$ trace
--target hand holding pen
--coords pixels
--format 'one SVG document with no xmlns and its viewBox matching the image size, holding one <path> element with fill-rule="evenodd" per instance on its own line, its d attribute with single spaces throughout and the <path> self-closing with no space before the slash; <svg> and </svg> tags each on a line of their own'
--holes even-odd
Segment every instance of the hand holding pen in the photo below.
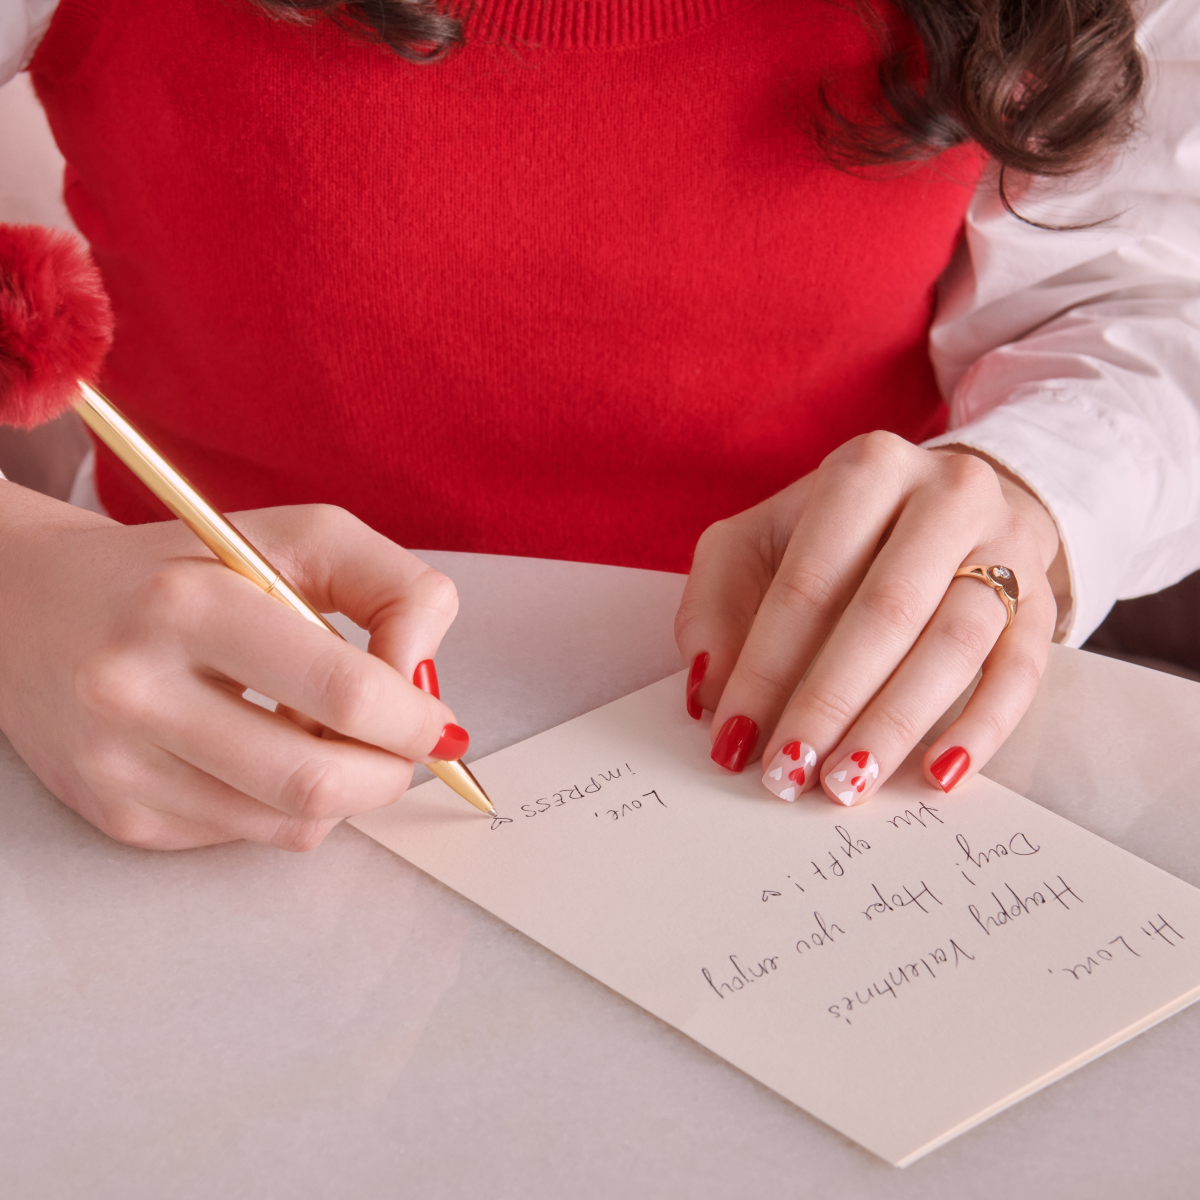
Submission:
<svg viewBox="0 0 1200 1200">
<path fill-rule="evenodd" d="M 423 761 L 477 808 L 492 807 L 459 759 L 469 740 L 429 683 L 428 664 L 458 608 L 451 581 L 341 510 L 312 505 L 239 514 L 232 527 L 130 428 L 104 398 L 73 376 L 89 374 L 81 330 L 106 341 L 105 308 L 77 325 L 49 365 L 36 354 L 48 344 L 35 319 L 40 309 L 54 316 L 53 330 L 64 329 L 62 297 L 54 292 L 53 254 L 48 268 L 22 230 L 5 230 L 8 274 L 2 279 L 7 345 L 27 348 L 26 360 L 6 376 L 5 416 L 20 418 L 23 400 L 53 405 L 55 391 L 79 402 L 88 424 L 187 522 L 129 528 L 7 484 L 0 512 L 0 604 L 7 617 L 0 657 L 0 725 L 38 776 L 67 804 L 118 841 L 154 848 L 182 848 L 245 838 L 293 849 L 311 849 L 343 817 L 394 802 L 408 786 L 414 762 Z M 318 611 L 342 611 L 371 634 L 370 654 L 339 639 Z M 270 713 L 241 699 L 246 687 L 278 699 L 281 711 Z M 207 557 L 193 533 L 222 560 Z"/>
<path fill-rule="evenodd" d="M 7 517 L 0 601 L 6 615 L 0 696 L 26 698 L 0 711 L 0 725 L 32 768 L 62 800 L 115 839 L 147 848 L 184 848 L 243 838 L 295 850 L 312 849 L 342 817 L 392 803 L 404 794 L 415 763 L 435 753 L 454 758 L 466 748 L 450 708 L 408 682 L 418 662 L 431 657 L 456 611 L 454 588 L 448 580 L 341 510 L 304 506 L 238 514 L 234 519 L 320 608 L 343 610 L 372 634 L 370 655 L 304 621 L 206 555 L 187 529 L 175 522 L 129 528 L 24 491 L 20 512 Z M 240 698 L 245 686 L 278 699 L 285 711 L 273 714 Z"/>
</svg>

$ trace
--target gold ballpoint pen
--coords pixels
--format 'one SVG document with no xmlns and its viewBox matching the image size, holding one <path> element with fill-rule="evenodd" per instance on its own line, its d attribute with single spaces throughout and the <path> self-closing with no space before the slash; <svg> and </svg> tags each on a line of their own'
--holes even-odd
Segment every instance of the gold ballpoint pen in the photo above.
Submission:
<svg viewBox="0 0 1200 1200">
<path fill-rule="evenodd" d="M 91 431 L 204 543 L 221 562 L 306 619 L 341 639 L 341 635 L 231 523 L 97 390 L 81 380 L 77 383 L 82 397 L 74 407 Z M 459 761 L 434 760 L 426 764 L 435 775 L 482 812 L 492 816 L 495 810 L 487 795 L 468 768 Z"/>
</svg>

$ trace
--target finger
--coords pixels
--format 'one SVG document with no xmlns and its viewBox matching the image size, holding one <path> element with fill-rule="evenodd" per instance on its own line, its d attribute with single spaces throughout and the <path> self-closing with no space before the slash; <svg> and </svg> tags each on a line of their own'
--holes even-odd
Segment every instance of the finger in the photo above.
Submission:
<svg viewBox="0 0 1200 1200">
<path fill-rule="evenodd" d="M 334 819 L 310 821 L 283 813 L 243 794 L 161 749 L 143 746 L 136 758 L 110 747 L 102 759 L 82 764 L 85 795 L 73 797 L 72 807 L 109 836 L 125 844 L 155 850 L 186 849 L 247 839 L 295 852 L 316 848 L 338 821 Z"/>
<path fill-rule="evenodd" d="M 175 691 L 167 703 L 156 703 L 156 695 L 146 695 L 147 712 L 140 714 L 140 727 L 147 728 L 155 745 L 237 791 L 276 810 L 307 821 L 343 818 L 390 804 L 401 798 L 411 779 L 412 764 L 407 760 L 362 742 L 315 737 L 286 718 L 242 700 L 229 689 L 213 681 L 198 681 L 196 687 Z"/>
<path fill-rule="evenodd" d="M 704 708 L 714 709 L 749 631 L 762 595 L 770 581 L 759 547 L 746 537 L 748 527 L 731 521 L 712 526 L 700 538 L 675 622 L 675 638 L 685 661 L 690 663 L 685 699 L 687 710 L 692 719 L 700 720 Z"/>
<path fill-rule="evenodd" d="M 827 459 L 816 474 L 811 498 L 795 528 L 781 565 L 767 592 L 714 714 L 713 760 L 737 772 L 752 758 L 761 734 L 771 730 L 866 571 L 912 482 L 888 441 L 872 436 L 848 444 Z"/>
<path fill-rule="evenodd" d="M 438 751 L 444 732 L 458 730 L 449 707 L 421 691 L 381 659 L 337 638 L 271 599 L 252 584 L 209 559 L 175 559 L 159 570 L 150 585 L 138 618 L 163 637 L 181 642 L 188 657 L 222 678 L 256 690 L 342 734 L 414 761 L 450 755 Z M 97 704 L 138 704 L 128 696 L 137 689 L 136 666 L 118 657 L 111 665 L 101 660 L 87 689 L 97 693 Z"/>
<path fill-rule="evenodd" d="M 706 530 L 697 543 L 692 567 L 675 620 L 675 637 L 684 660 L 690 664 L 685 700 L 689 714 L 698 721 L 704 709 L 715 709 L 788 544 L 788 533 L 802 513 L 812 488 L 811 475 L 789 489 L 781 504 L 772 507 L 770 501 L 731 519 L 715 523 Z"/>
<path fill-rule="evenodd" d="M 369 651 L 393 666 L 408 680 L 420 661 L 433 658 L 443 637 L 458 612 L 457 594 L 452 581 L 400 546 L 341 509 L 321 504 L 269 510 L 269 523 L 261 512 L 236 514 L 231 518 L 239 528 L 248 524 L 271 548 L 269 553 L 305 598 L 322 612 L 339 611 L 369 632 Z"/>
<path fill-rule="evenodd" d="M 982 678 L 958 718 L 936 739 L 922 759 L 927 778 L 947 793 L 978 772 L 1010 735 L 1035 698 L 1047 661 L 1057 617 L 1057 605 L 1048 588 L 1046 593 L 1020 599 L 1017 617 L 983 664 Z M 1024 625 L 1019 637 L 1012 636 L 1024 618 Z"/>
<path fill-rule="evenodd" d="M 918 488 L 907 501 L 888 540 L 867 571 L 820 654 L 767 743 L 764 757 L 771 772 L 781 744 L 802 743 L 821 760 L 838 744 L 914 646 L 941 603 L 953 574 L 968 553 L 985 553 L 975 548 L 975 531 L 990 502 L 998 511 L 1004 500 L 994 483 L 975 503 L 947 505 L 941 488 Z M 964 475 L 978 478 L 983 492 L 990 469 L 978 461 L 966 460 Z M 807 788 L 816 782 L 811 772 L 806 773 Z M 973 676 L 986 648 L 970 669 Z"/>
<path fill-rule="evenodd" d="M 952 580 L 943 599 L 911 651 L 839 741 L 830 748 L 821 769 L 821 780 L 829 797 L 849 806 L 869 799 L 904 760 L 920 738 L 970 682 L 1005 627 L 1006 609 L 986 586 L 971 580 Z M 1010 636 L 1021 637 L 1030 622 L 1024 621 L 1021 630 L 1011 627 Z"/>
</svg>

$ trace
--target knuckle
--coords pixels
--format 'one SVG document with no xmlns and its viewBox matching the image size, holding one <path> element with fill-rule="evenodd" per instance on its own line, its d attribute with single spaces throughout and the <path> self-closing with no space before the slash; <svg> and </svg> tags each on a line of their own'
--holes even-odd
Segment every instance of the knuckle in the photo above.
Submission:
<svg viewBox="0 0 1200 1200">
<path fill-rule="evenodd" d="M 141 586 L 138 607 L 144 618 L 152 628 L 173 628 L 179 626 L 193 626 L 197 624 L 208 601 L 207 580 L 197 580 L 196 565 L 185 560 L 173 560 L 163 563 L 151 573 Z"/>
<path fill-rule="evenodd" d="M 984 659 L 995 641 L 999 629 L 989 628 L 988 623 L 980 617 L 957 616 L 946 619 L 938 624 L 937 633 L 945 651 L 956 661 L 974 671 Z"/>
<path fill-rule="evenodd" d="M 977 718 L 985 733 L 987 742 L 997 746 L 1003 743 L 1011 731 L 1008 721 L 997 710 L 989 708 L 978 713 Z"/>
<path fill-rule="evenodd" d="M 886 704 L 880 704 L 870 715 L 873 721 L 878 724 L 887 739 L 894 745 L 909 746 L 914 745 L 924 731 L 918 728 L 912 713 L 902 708 Z"/>
<path fill-rule="evenodd" d="M 697 567 L 716 565 L 732 559 L 742 564 L 772 561 L 774 554 L 768 523 L 760 519 L 766 503 L 730 517 L 716 521 L 705 529 L 698 540 L 693 559 L 693 574 Z"/>
<path fill-rule="evenodd" d="M 846 727 L 858 715 L 858 706 L 848 697 L 843 694 L 824 687 L 806 687 L 803 698 L 806 706 L 815 711 L 818 716 L 838 728 Z"/>
<path fill-rule="evenodd" d="M 771 670 L 773 664 L 750 661 L 739 661 L 737 669 L 739 686 L 746 689 L 748 693 L 772 702 L 786 701 L 794 689 L 794 682 L 786 673 L 783 663 L 778 663 L 778 672 Z"/>
<path fill-rule="evenodd" d="M 325 722 L 340 732 L 349 734 L 361 726 L 368 715 L 378 706 L 380 699 L 380 682 L 376 673 L 357 657 L 339 651 L 322 656 L 312 666 L 314 688 L 322 697 L 320 708 L 325 717 Z"/>
<path fill-rule="evenodd" d="M 700 621 L 702 615 L 700 607 L 696 600 L 685 592 L 684 596 L 675 615 L 673 629 L 675 641 L 680 650 L 686 655 L 690 630 Z"/>
<path fill-rule="evenodd" d="M 1041 665 L 1030 653 L 1018 651 L 1007 656 L 1004 666 L 1006 677 L 1013 688 L 1021 698 L 1025 707 L 1032 702 L 1039 688 L 1042 674 Z"/>
<path fill-rule="evenodd" d="M 350 513 L 334 504 L 314 503 L 274 510 L 278 517 L 278 523 L 272 530 L 268 545 L 284 566 L 285 572 L 303 574 L 307 571 L 330 571 L 340 546 L 352 537 L 354 527 L 362 523 Z"/>
<path fill-rule="evenodd" d="M 814 608 L 823 609 L 832 603 L 837 596 L 838 588 L 835 572 L 829 565 L 808 560 L 788 571 L 780 573 L 773 588 L 779 603 L 790 612 L 809 615 Z"/>
<path fill-rule="evenodd" d="M 285 811 L 308 822 L 318 821 L 330 818 L 342 803 L 346 790 L 345 774 L 340 763 L 333 756 L 323 755 L 303 761 L 289 776 L 281 792 L 281 803 Z"/>
<path fill-rule="evenodd" d="M 723 557 L 728 546 L 738 535 L 735 523 L 732 517 L 718 521 L 708 526 L 698 538 L 693 556 L 693 574 L 696 569 Z"/>
<path fill-rule="evenodd" d="M 883 625 L 899 632 L 908 633 L 921 622 L 924 608 L 924 598 L 918 585 L 905 576 L 895 575 L 885 580 L 866 586 L 861 593 L 861 602 L 865 611 Z"/>
<path fill-rule="evenodd" d="M 164 823 L 161 817 L 152 811 L 137 805 L 125 804 L 106 805 L 92 817 L 93 823 L 107 836 L 120 843 L 134 848 L 150 850 L 168 848 L 164 835 Z"/>
<path fill-rule="evenodd" d="M 998 478 L 993 468 L 984 460 L 976 455 L 968 453 L 957 453 L 943 456 L 945 476 L 950 484 L 955 490 L 972 495 L 999 493 Z"/>
<path fill-rule="evenodd" d="M 348 527 L 359 523 L 358 518 L 340 506 L 323 503 L 315 503 L 298 507 L 297 513 L 304 527 L 319 539 L 332 539 L 344 534 Z"/>
<path fill-rule="evenodd" d="M 858 436 L 847 442 L 830 456 L 830 460 L 856 467 L 883 469 L 907 454 L 912 448 L 910 444 L 898 435 L 884 430 L 875 430 Z"/>
<path fill-rule="evenodd" d="M 80 663 L 75 672 L 74 681 L 75 694 L 84 707 L 122 723 L 137 723 L 152 713 L 156 707 L 149 700 L 149 689 L 139 661 L 131 654 L 119 649 L 109 649 L 95 653 Z"/>
<path fill-rule="evenodd" d="M 714 544 L 719 545 L 730 537 L 736 529 L 735 519 L 731 518 L 724 518 L 710 524 L 703 532 L 698 540 L 698 545 L 710 549 Z"/>
<path fill-rule="evenodd" d="M 417 583 L 422 605 L 445 617 L 452 619 L 456 616 L 459 608 L 459 600 L 456 586 L 449 577 L 429 567 L 419 578 Z"/>
</svg>

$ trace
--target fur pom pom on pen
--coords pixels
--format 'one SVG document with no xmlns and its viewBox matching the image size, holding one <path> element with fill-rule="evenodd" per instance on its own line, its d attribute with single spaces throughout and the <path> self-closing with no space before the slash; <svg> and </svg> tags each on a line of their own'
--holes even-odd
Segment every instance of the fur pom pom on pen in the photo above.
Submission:
<svg viewBox="0 0 1200 1200">
<path fill-rule="evenodd" d="M 77 237 L 65 231 L 27 225 L 0 225 L 0 423 L 28 429 L 49 421 L 79 401 L 79 381 L 94 384 L 113 338 L 112 310 L 98 270 L 86 246 Z"/>
<path fill-rule="evenodd" d="M 0 423 L 29 428 L 47 422 L 73 405 L 90 430 L 226 565 L 306 619 L 336 636 L 341 636 L 303 596 L 94 386 L 113 335 L 113 315 L 98 269 L 82 241 L 68 233 L 34 226 L 0 225 Z M 427 760 L 430 770 L 474 806 L 490 816 L 495 809 L 476 779 L 461 761 Z"/>
</svg>

